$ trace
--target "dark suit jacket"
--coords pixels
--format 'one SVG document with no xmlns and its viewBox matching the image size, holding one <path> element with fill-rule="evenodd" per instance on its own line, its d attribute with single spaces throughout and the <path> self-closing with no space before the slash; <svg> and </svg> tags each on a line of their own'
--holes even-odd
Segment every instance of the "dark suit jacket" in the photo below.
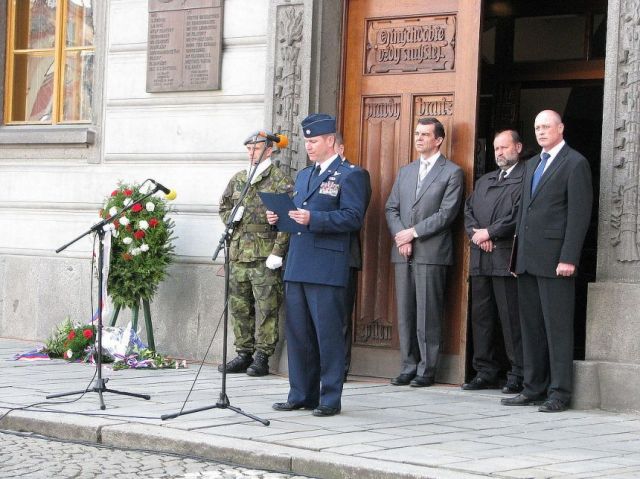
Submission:
<svg viewBox="0 0 640 479">
<path fill-rule="evenodd" d="M 463 172 L 457 165 L 440 155 L 424 180 L 420 190 L 416 196 L 420 159 L 416 160 L 400 169 L 386 204 L 386 218 L 392 236 L 403 230 L 414 226 L 418 236 L 413 242 L 412 261 L 423 264 L 446 265 L 453 265 L 453 254 L 452 235 L 450 227 L 459 211 L 463 195 Z M 407 261 L 399 253 L 395 245 L 392 249 L 392 263 L 402 263 Z"/>
<path fill-rule="evenodd" d="M 555 278 L 558 262 L 578 265 L 585 236 L 590 222 L 592 203 L 592 187 L 589 163 L 582 155 L 565 144 L 542 176 L 535 192 L 531 196 L 531 185 L 534 172 L 540 160 L 538 154 L 526 163 L 519 219 L 517 228 L 518 244 L 515 272 L 521 274 L 526 272 L 532 275 Z"/>
<path fill-rule="evenodd" d="M 473 228 L 479 229 L 486 228 L 494 244 L 494 250 L 489 253 L 484 251 L 478 246 L 471 242 L 469 272 L 471 276 L 483 275 L 492 276 L 511 276 L 509 269 L 509 263 L 518 214 L 525 166 L 524 162 L 518 162 L 503 181 L 498 182 L 499 169 L 486 174 L 477 181 L 474 191 L 466 201 L 464 213 L 465 217 L 465 229 L 469 239 L 474 235 Z"/>
<path fill-rule="evenodd" d="M 355 232 L 351 233 L 350 242 L 350 267 L 360 270 L 362 269 L 362 248 L 360 234 L 360 230 Z M 368 173 L 367 169 L 361 168 L 365 178 L 366 195 L 365 214 L 371 199 L 372 191 L 369 171 Z M 352 164 L 345 158 L 342 164 L 348 166 Z"/>
<path fill-rule="evenodd" d="M 364 216 L 366 195 L 365 178 L 361 168 L 348 164 L 343 166 L 342 159 L 338 156 L 325 171 L 316 178 L 312 178 L 313 167 L 308 167 L 300 171 L 296 178 L 293 201 L 296 207 L 311 211 L 311 219 L 306 232 L 291 234 L 284 280 L 345 287 L 348 281 L 350 242 L 350 233 L 357 231 L 361 228 Z"/>
</svg>

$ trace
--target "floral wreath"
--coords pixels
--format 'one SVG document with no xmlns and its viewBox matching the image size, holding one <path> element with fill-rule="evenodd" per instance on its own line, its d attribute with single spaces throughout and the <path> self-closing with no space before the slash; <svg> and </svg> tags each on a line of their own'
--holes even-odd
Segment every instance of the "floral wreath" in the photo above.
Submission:
<svg viewBox="0 0 640 479">
<path fill-rule="evenodd" d="M 111 227 L 113 236 L 110 269 L 107 284 L 107 290 L 115 305 L 132 308 L 142 300 L 151 300 L 167 273 L 167 268 L 173 259 L 173 221 L 167 218 L 168 208 L 165 200 L 154 195 L 141 202 L 137 198 L 143 197 L 150 189 L 143 184 L 131 184 L 119 183 L 118 188 L 105 200 L 104 207 L 99 214 L 104 219 L 111 218 L 125 207 L 134 204 L 131 208 L 114 220 Z"/>
</svg>

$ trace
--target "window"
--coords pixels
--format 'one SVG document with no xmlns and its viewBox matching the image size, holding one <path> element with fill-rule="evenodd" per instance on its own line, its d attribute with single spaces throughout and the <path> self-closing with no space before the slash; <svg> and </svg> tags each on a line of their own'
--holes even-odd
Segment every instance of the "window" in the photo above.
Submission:
<svg viewBox="0 0 640 479">
<path fill-rule="evenodd" d="M 36 124 L 87 123 L 92 121 L 93 111 L 92 98 L 95 49 L 94 44 L 94 10 L 92 0 L 9 0 L 8 7 L 6 76 L 5 89 L 5 124 Z"/>
</svg>

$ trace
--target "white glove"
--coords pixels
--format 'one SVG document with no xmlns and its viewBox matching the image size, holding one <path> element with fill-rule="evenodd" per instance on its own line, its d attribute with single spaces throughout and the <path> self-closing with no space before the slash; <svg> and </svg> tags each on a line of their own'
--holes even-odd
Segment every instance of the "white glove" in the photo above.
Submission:
<svg viewBox="0 0 640 479">
<path fill-rule="evenodd" d="M 266 265 L 269 269 L 273 270 L 277 269 L 281 267 L 283 263 L 283 258 L 272 254 L 267 257 L 266 261 Z"/>
<path fill-rule="evenodd" d="M 239 206 L 233 219 L 234 222 L 237 222 L 241 220 L 243 216 L 244 210 L 245 209 L 244 206 Z"/>
</svg>

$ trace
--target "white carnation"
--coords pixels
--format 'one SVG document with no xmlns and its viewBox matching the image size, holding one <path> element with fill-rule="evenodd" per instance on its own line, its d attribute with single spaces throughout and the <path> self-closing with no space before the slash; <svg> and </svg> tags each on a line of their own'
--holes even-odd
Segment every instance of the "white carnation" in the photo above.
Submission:
<svg viewBox="0 0 640 479">
<path fill-rule="evenodd" d="M 142 220 L 138 222 L 138 227 L 140 230 L 144 230 L 148 229 L 149 225 L 147 221 L 143 220 Z"/>
<path fill-rule="evenodd" d="M 119 221 L 121 225 L 126 226 L 130 223 L 130 222 L 127 217 L 123 217 L 125 216 L 121 217 Z"/>
<path fill-rule="evenodd" d="M 122 240 L 124 244 L 128 245 L 132 243 L 133 241 L 134 240 L 130 237 L 126 237 Z"/>
<path fill-rule="evenodd" d="M 141 251 L 139 247 L 135 247 L 137 248 L 132 248 L 130 252 L 131 254 L 131 255 L 135 256 L 139 254 L 140 254 Z"/>
<path fill-rule="evenodd" d="M 155 209 L 155 204 L 152 202 L 147 202 L 145 206 L 146 210 L 150 212 L 153 212 Z"/>
<path fill-rule="evenodd" d="M 109 214 L 110 216 L 114 216 L 118 211 L 118 209 L 114 206 L 112 206 L 109 210 Z"/>
<path fill-rule="evenodd" d="M 149 250 L 149 245 L 147 244 L 143 244 L 140 246 L 140 250 L 143 252 L 145 252 Z"/>
<path fill-rule="evenodd" d="M 124 202 L 123 203 L 125 207 L 130 205 L 132 203 L 132 199 L 130 198 L 125 198 Z"/>
</svg>

